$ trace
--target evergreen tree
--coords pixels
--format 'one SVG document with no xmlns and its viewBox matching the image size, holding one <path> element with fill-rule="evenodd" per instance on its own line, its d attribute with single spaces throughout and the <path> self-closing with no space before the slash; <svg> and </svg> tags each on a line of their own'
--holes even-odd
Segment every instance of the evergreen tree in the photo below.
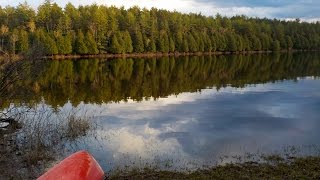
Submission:
<svg viewBox="0 0 320 180">
<path fill-rule="evenodd" d="M 288 50 L 291 50 L 293 48 L 293 44 L 292 40 L 290 36 L 287 36 L 286 39 L 287 46 Z M 317 46 L 316 45 L 316 47 L 317 47 Z"/>
<path fill-rule="evenodd" d="M 169 42 L 169 51 L 171 52 L 175 52 L 175 45 L 174 41 L 172 37 L 170 37 Z"/>
<path fill-rule="evenodd" d="M 75 53 L 78 54 L 87 54 L 88 52 L 88 51 L 85 41 L 83 32 L 80 29 L 77 33 L 75 44 Z"/>
<path fill-rule="evenodd" d="M 89 30 L 86 34 L 85 39 L 85 44 L 87 48 L 88 52 L 88 54 L 98 54 L 99 52 L 98 48 L 97 47 L 97 43 L 96 43 L 92 34 Z"/>
<path fill-rule="evenodd" d="M 64 35 L 66 36 L 60 35 L 57 38 L 57 42 L 56 42 L 59 55 L 60 54 L 64 54 L 62 55 L 71 54 L 72 52 L 72 41 L 70 37 L 70 35 Z"/>
<path fill-rule="evenodd" d="M 24 30 L 21 29 L 19 32 L 19 35 L 17 44 L 17 48 L 18 52 L 25 53 L 27 53 L 29 49 L 29 40 L 28 33 Z"/>
<path fill-rule="evenodd" d="M 181 52 L 189 52 L 189 46 L 188 41 L 185 37 L 183 40 L 182 49 L 183 51 Z"/>
<path fill-rule="evenodd" d="M 204 45 L 204 49 L 205 47 L 204 51 L 209 52 L 213 51 L 213 49 L 211 41 L 208 35 L 206 34 L 204 34 L 203 37 Z"/>
<path fill-rule="evenodd" d="M 72 53 L 79 54 L 93 54 L 111 52 L 127 53 L 160 52 L 173 52 L 224 51 L 250 51 L 271 50 L 275 48 L 276 41 L 280 42 L 280 49 L 290 50 L 295 49 L 301 50 L 320 49 L 320 23 L 311 23 L 296 21 L 284 21 L 237 16 L 229 18 L 218 15 L 214 17 L 209 17 L 193 14 L 185 14 L 153 8 L 149 10 L 136 7 L 126 10 L 122 8 L 92 5 L 75 7 L 69 2 L 64 9 L 50 0 L 46 0 L 35 12 L 26 2 L 15 7 L 7 6 L 0 9 L 0 49 L 6 53 L 26 53 L 30 50 L 43 51 L 44 54 L 68 54 Z M 86 32 L 84 36 L 82 32 Z"/>
<path fill-rule="evenodd" d="M 185 52 L 184 45 L 183 46 L 184 42 L 182 41 L 184 41 L 183 37 L 183 33 L 180 31 L 178 31 L 174 36 L 175 48 L 176 46 L 177 51 L 184 52 Z"/>
<path fill-rule="evenodd" d="M 233 52 L 237 51 L 237 44 L 234 34 L 228 34 L 227 39 L 227 48 L 228 50 Z"/>
<path fill-rule="evenodd" d="M 140 30 L 136 30 L 133 35 L 133 48 L 134 52 L 139 53 L 145 52 L 144 51 L 144 47 L 143 38 L 142 34 Z"/>
<path fill-rule="evenodd" d="M 280 43 L 278 40 L 274 40 L 276 41 L 273 41 L 272 45 L 272 49 L 273 51 L 277 51 L 281 50 Z"/>
<path fill-rule="evenodd" d="M 44 43 L 45 47 L 45 51 L 47 55 L 54 55 L 58 54 L 58 49 L 55 41 L 54 38 L 52 38 L 48 33 L 45 37 Z"/>
<path fill-rule="evenodd" d="M 253 36 L 251 40 L 251 45 L 250 49 L 252 50 L 259 51 L 262 49 L 261 41 L 260 40 L 257 36 Z"/>
<path fill-rule="evenodd" d="M 110 52 L 113 53 L 118 54 L 123 53 L 123 49 L 119 41 L 120 37 L 116 34 L 113 34 L 112 39 L 111 37 L 110 48 Z"/>
<path fill-rule="evenodd" d="M 64 52 L 64 54 L 72 54 L 73 47 L 72 46 L 72 38 L 71 34 L 66 34 L 64 37 L 64 49 L 65 47 Z"/>
<path fill-rule="evenodd" d="M 127 53 L 132 53 L 133 51 L 132 40 L 129 32 L 127 31 L 125 31 L 123 35 L 124 45 L 126 54 Z"/>
<path fill-rule="evenodd" d="M 18 40 L 19 36 L 18 31 L 17 29 L 14 29 L 10 35 L 10 52 L 13 54 L 15 54 L 17 50 L 16 48 L 16 44 Z"/>
<path fill-rule="evenodd" d="M 189 51 L 193 52 L 197 52 L 198 51 L 196 42 L 192 34 L 190 32 L 187 37 L 188 37 L 187 41 L 188 43 Z"/>
<path fill-rule="evenodd" d="M 149 52 L 156 52 L 157 50 L 156 44 L 153 38 L 151 37 L 152 38 L 148 39 L 148 42 L 146 47 L 146 51 Z"/>
<path fill-rule="evenodd" d="M 157 44 L 157 49 L 158 51 L 166 53 L 169 52 L 169 41 L 167 33 L 164 31 L 162 31 L 159 36 Z"/>
<path fill-rule="evenodd" d="M 64 37 L 60 35 L 57 39 L 57 44 L 56 42 L 57 46 L 58 52 L 60 54 L 66 54 L 65 51 L 65 42 Z"/>
</svg>

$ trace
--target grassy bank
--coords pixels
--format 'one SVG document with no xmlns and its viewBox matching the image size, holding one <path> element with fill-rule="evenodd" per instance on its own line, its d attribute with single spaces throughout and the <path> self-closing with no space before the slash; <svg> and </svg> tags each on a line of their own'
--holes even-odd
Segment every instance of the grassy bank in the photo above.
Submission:
<svg viewBox="0 0 320 180">
<path fill-rule="evenodd" d="M 17 113 L 14 117 L 15 127 L 0 128 L 0 180 L 5 179 L 35 179 L 45 172 L 47 168 L 52 167 L 51 163 L 57 162 L 57 157 L 65 152 L 64 146 L 68 144 L 76 146 L 81 137 L 93 135 L 97 125 L 92 119 L 92 117 L 86 116 L 85 112 L 81 113 L 79 109 L 72 109 L 66 112 L 54 111 L 45 107 L 38 107 L 38 108 L 26 110 L 22 110 L 23 113 Z"/>
<path fill-rule="evenodd" d="M 304 157 L 296 158 L 290 161 L 286 161 L 280 158 L 275 159 L 271 157 L 269 162 L 261 163 L 256 163 L 252 162 L 239 164 L 228 164 L 224 166 L 219 166 L 208 169 L 202 169 L 192 172 L 186 173 L 180 172 L 164 171 L 160 171 L 152 169 L 137 170 L 133 170 L 129 172 L 124 173 L 120 172 L 115 173 L 108 178 L 113 179 L 185 179 L 183 180 L 190 179 L 320 179 L 320 157 L 313 157 Z"/>
</svg>

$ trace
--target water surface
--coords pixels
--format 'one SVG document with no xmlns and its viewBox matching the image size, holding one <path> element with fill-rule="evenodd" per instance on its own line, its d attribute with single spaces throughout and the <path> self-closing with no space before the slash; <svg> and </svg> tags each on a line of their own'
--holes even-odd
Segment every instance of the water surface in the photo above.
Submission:
<svg viewBox="0 0 320 180">
<path fill-rule="evenodd" d="M 21 100 L 22 95 L 24 101 L 36 103 L 44 102 L 47 106 L 58 110 L 65 111 L 73 107 L 83 110 L 94 116 L 94 120 L 100 122 L 102 127 L 97 129 L 97 136 L 71 151 L 83 148 L 89 150 L 106 170 L 121 166 L 143 166 L 147 164 L 154 164 L 163 168 L 192 168 L 221 163 L 220 158 L 224 156 L 244 156 L 249 153 L 263 153 L 270 154 L 283 151 L 287 147 L 292 146 L 301 147 L 313 145 L 320 145 L 319 137 L 320 121 L 320 60 L 318 52 L 297 54 L 218 56 L 140 59 L 129 59 L 60 61 L 42 62 L 43 69 L 38 76 L 31 77 L 18 92 L 17 100 Z"/>
</svg>

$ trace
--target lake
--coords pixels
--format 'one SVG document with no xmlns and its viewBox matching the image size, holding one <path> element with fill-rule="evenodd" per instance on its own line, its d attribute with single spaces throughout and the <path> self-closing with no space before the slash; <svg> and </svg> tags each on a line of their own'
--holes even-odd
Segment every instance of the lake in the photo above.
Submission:
<svg viewBox="0 0 320 180">
<path fill-rule="evenodd" d="M 71 152 L 81 149 L 85 149 L 92 153 L 105 170 L 127 167 L 157 166 L 163 169 L 191 169 L 234 161 L 239 157 L 246 157 L 252 154 L 262 154 L 285 153 L 294 146 L 302 154 L 307 155 L 319 152 L 311 148 L 320 146 L 320 77 L 320 53 L 300 53 L 286 54 L 280 54 L 230 55 L 182 57 L 107 59 L 68 60 L 60 61 L 44 61 L 38 62 L 25 71 L 31 72 L 15 91 L 17 95 L 14 99 L 16 103 L 21 102 L 35 105 L 44 104 L 46 108 L 56 111 L 67 111 L 74 108 L 91 116 L 99 125 L 93 137 L 83 137 L 78 139 L 82 142 L 76 146 L 68 145 L 65 147 Z M 10 104 L 8 99 L 8 104 L 4 103 L 4 108 Z"/>
</svg>

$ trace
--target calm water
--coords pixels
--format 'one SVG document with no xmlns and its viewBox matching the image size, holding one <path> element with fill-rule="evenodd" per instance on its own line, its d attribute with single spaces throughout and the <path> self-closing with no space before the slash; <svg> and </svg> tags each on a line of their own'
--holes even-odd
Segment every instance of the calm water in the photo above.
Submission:
<svg viewBox="0 0 320 180">
<path fill-rule="evenodd" d="M 313 145 L 320 146 L 320 78 L 320 54 L 314 53 L 300 54 L 201 57 L 191 57 L 148 59 L 130 59 L 63 61 L 42 62 L 40 66 L 42 70 L 37 72 L 37 76 L 31 76 L 17 92 L 21 95 L 16 99 L 36 103 L 44 102 L 49 107 L 59 110 L 66 111 L 74 107 L 95 116 L 94 120 L 101 124 L 101 128 L 97 128 L 97 136 L 93 138 L 87 138 L 84 143 L 70 150 L 85 149 L 90 151 L 102 165 L 107 170 L 117 167 L 154 164 L 164 168 L 191 168 L 221 163 L 220 156 L 245 156 L 249 153 L 268 153 L 283 152 L 285 148 L 290 146 L 303 147 Z"/>
</svg>

